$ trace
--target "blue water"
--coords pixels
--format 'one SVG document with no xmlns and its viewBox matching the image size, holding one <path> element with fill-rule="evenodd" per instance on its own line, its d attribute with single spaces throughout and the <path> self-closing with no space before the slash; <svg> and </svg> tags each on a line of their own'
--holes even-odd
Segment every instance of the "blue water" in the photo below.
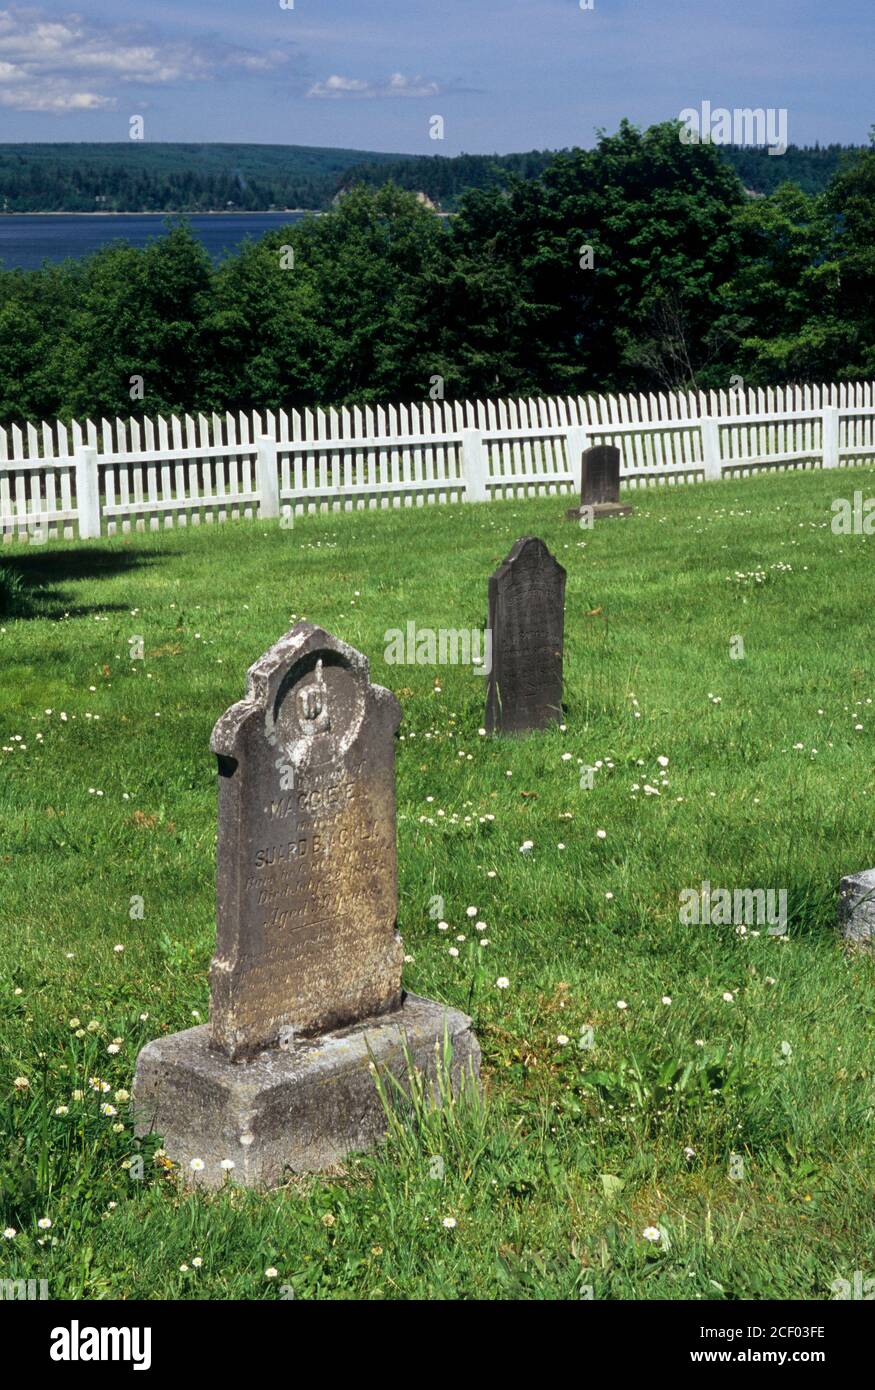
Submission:
<svg viewBox="0 0 875 1390">
<path fill-rule="evenodd" d="M 38 269 L 44 260 L 59 261 L 68 257 L 83 257 L 116 239 L 122 239 L 139 248 L 166 230 L 163 216 L 127 214 L 101 216 L 84 214 L 54 215 L 32 215 L 0 216 L 0 265 L 4 268 Z M 269 230 L 296 222 L 304 214 L 296 213 L 192 214 L 186 219 L 213 259 L 218 260 L 247 237 L 257 239 Z"/>
</svg>

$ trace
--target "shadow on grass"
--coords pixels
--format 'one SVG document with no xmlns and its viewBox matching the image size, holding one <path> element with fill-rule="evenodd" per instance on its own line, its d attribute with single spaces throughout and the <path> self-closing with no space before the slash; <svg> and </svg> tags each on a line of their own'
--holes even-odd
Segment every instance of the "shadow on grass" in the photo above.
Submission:
<svg viewBox="0 0 875 1390">
<path fill-rule="evenodd" d="M 108 549 L 89 547 L 60 551 L 34 547 L 22 553 L 0 553 L 0 617 L 57 619 L 65 616 L 76 617 L 126 609 L 128 605 L 123 603 L 107 604 L 96 601 L 89 604 L 71 604 L 71 593 L 63 587 L 65 583 L 114 577 L 153 563 L 162 556 L 159 551 Z"/>
</svg>

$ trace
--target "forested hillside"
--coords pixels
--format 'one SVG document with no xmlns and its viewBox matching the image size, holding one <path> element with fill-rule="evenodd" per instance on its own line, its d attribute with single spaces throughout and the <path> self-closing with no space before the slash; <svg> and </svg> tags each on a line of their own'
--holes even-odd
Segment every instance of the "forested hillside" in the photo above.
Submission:
<svg viewBox="0 0 875 1390">
<path fill-rule="evenodd" d="M 193 212 L 231 210 L 255 211 L 300 208 L 322 210 L 331 206 L 338 194 L 361 182 L 374 189 L 390 181 L 403 189 L 424 193 L 443 211 L 454 211 L 466 190 L 506 188 L 512 178 L 533 179 L 544 173 L 557 151 L 536 151 L 503 155 L 413 156 L 296 146 L 205 144 L 156 144 L 132 141 L 108 144 L 0 145 L 0 212 L 65 211 Z M 803 148 L 791 145 L 783 157 L 773 157 L 760 148 L 717 147 L 719 157 L 734 169 L 747 189 L 759 193 L 773 192 L 782 182 L 794 181 L 807 193 L 821 193 L 852 148 L 835 145 Z"/>
<path fill-rule="evenodd" d="M 295 208 L 320 209 L 329 206 L 351 164 L 362 158 L 361 151 L 297 146 L 214 144 L 158 144 L 130 141 L 122 143 L 0 145 L 0 210 L 12 212 L 55 211 L 161 211 L 260 210 Z M 373 165 L 391 162 L 397 156 L 376 154 L 367 156 Z"/>
</svg>

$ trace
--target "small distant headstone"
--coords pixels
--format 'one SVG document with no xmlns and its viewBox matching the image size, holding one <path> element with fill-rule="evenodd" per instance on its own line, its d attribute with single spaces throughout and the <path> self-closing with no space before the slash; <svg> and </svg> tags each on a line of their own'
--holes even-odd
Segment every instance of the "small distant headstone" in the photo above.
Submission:
<svg viewBox="0 0 875 1390">
<path fill-rule="evenodd" d="M 839 891 L 838 924 L 840 934 L 845 941 L 875 950 L 875 868 L 841 878 Z"/>
<path fill-rule="evenodd" d="M 445 1030 L 452 1042 L 454 1083 L 479 1066 L 479 1050 L 464 1014 L 402 992 L 403 945 L 396 931 L 397 899 L 394 737 L 401 716 L 391 692 L 370 683 L 367 658 L 317 627 L 301 622 L 250 668 L 246 698 L 228 709 L 214 727 L 211 746 L 218 759 L 217 947 L 210 974 L 210 1024 L 148 1043 L 138 1058 L 134 1092 L 137 1132 L 159 1131 L 170 1158 L 215 1186 L 229 1171 L 243 1183 L 270 1183 L 289 1171 L 317 1170 L 374 1141 L 385 1129 L 385 1119 L 369 1066 L 372 1060 L 405 1077 L 405 1038 L 414 1064 L 432 1077 Z"/>
<path fill-rule="evenodd" d="M 634 509 L 629 505 L 619 503 L 619 495 L 621 454 L 619 449 L 611 445 L 597 445 L 583 451 L 581 463 L 581 493 L 579 506 L 566 512 L 567 519 L 579 521 L 582 515 L 596 518 L 629 516 Z"/>
<path fill-rule="evenodd" d="M 566 572 L 539 538 L 527 537 L 518 540 L 501 566 L 490 576 L 488 625 L 492 635 L 492 667 L 489 673 L 485 724 L 488 732 L 515 734 L 545 728 L 562 717 L 564 620 L 564 600 Z"/>
</svg>

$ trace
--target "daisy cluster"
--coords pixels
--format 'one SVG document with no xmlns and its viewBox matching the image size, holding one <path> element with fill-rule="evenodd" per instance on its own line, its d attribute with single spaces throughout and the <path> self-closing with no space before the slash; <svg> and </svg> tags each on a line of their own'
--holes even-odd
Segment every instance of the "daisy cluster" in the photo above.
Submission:
<svg viewBox="0 0 875 1390">
<path fill-rule="evenodd" d="M 759 585 L 765 582 L 771 572 L 784 573 L 792 572 L 792 566 L 784 562 L 777 562 L 769 566 L 768 570 L 760 568 L 749 572 L 736 571 L 733 575 L 727 576 L 728 582 L 734 582 L 740 585 Z"/>
</svg>

